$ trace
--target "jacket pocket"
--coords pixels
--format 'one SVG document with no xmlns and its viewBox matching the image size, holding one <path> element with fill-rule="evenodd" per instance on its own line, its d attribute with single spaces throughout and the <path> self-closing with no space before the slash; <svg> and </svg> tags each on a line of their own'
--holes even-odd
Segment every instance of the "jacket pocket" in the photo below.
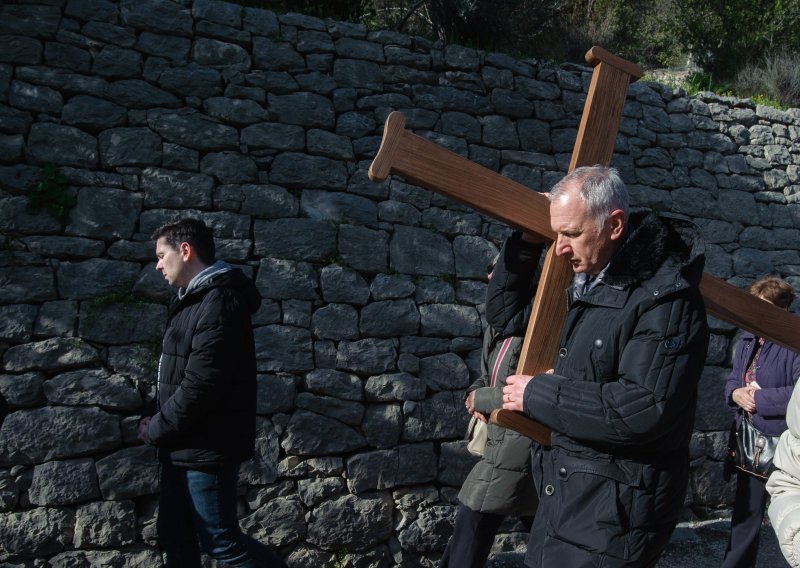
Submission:
<svg viewBox="0 0 800 568">
<path fill-rule="evenodd" d="M 642 467 L 628 462 L 610 462 L 572 455 L 556 449 L 552 453 L 551 488 L 545 487 L 541 499 L 556 499 L 548 525 L 549 536 L 583 549 L 627 560 L 630 555 L 631 515 L 637 508 L 637 498 L 642 482 Z"/>
</svg>

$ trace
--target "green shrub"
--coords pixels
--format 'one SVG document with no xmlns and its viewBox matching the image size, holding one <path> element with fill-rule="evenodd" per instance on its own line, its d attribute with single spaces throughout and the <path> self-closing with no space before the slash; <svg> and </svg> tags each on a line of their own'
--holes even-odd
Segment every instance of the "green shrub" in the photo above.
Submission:
<svg viewBox="0 0 800 568">
<path fill-rule="evenodd" d="M 756 100 L 775 101 L 782 107 L 800 107 L 800 55 L 787 51 L 783 51 L 767 55 L 757 64 L 751 62 L 744 66 L 737 75 L 735 84 L 737 92 Z"/>
<path fill-rule="evenodd" d="M 28 200 L 27 211 L 34 213 L 44 210 L 64 225 L 69 221 L 69 215 L 71 210 L 77 202 L 76 194 L 69 189 L 67 178 L 51 162 L 43 165 L 41 179 L 28 193 Z"/>
</svg>

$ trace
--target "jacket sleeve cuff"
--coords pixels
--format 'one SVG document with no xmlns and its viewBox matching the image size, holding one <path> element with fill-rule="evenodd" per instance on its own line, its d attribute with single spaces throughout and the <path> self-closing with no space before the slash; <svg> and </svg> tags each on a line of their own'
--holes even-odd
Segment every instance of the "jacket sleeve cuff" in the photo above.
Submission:
<svg viewBox="0 0 800 568">
<path fill-rule="evenodd" d="M 502 393 L 501 389 L 493 387 L 486 387 L 476 390 L 475 393 L 474 406 L 476 410 L 484 414 L 490 414 L 494 409 L 502 406 Z"/>
<path fill-rule="evenodd" d="M 550 374 L 535 375 L 526 386 L 523 404 L 524 413 L 554 430 L 563 432 L 563 428 L 557 408 L 561 381 L 556 375 Z"/>
</svg>

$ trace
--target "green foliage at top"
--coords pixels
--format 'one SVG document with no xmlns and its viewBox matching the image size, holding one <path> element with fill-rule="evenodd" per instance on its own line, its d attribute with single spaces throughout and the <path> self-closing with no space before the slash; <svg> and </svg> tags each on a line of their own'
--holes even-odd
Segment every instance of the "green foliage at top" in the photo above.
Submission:
<svg viewBox="0 0 800 568">
<path fill-rule="evenodd" d="M 796 0 L 675 0 L 676 11 L 673 31 L 676 38 L 686 50 L 690 52 L 704 71 L 721 79 L 733 79 L 738 71 L 749 63 L 759 60 L 766 55 L 779 49 L 796 49 L 800 47 L 800 3 Z"/>
<path fill-rule="evenodd" d="M 394 29 L 404 33 L 485 50 L 503 52 L 519 58 L 534 58 L 563 62 L 584 63 L 584 55 L 591 46 L 598 45 L 641 66 L 644 70 L 693 64 L 719 84 L 726 84 L 741 96 L 761 97 L 785 105 L 798 105 L 800 96 L 794 96 L 796 60 L 790 60 L 790 72 L 778 65 L 781 54 L 800 52 L 800 0 L 327 0 L 238 0 L 243 4 L 260 6 L 279 12 L 295 11 L 317 16 L 362 23 L 371 29 Z M 746 71 L 746 76 L 740 80 L 737 76 Z"/>
<path fill-rule="evenodd" d="M 28 201 L 27 210 L 33 214 L 44 210 L 64 225 L 68 222 L 70 211 L 77 201 L 75 194 L 69 191 L 67 178 L 51 163 L 43 165 L 41 179 L 28 193 Z"/>
</svg>

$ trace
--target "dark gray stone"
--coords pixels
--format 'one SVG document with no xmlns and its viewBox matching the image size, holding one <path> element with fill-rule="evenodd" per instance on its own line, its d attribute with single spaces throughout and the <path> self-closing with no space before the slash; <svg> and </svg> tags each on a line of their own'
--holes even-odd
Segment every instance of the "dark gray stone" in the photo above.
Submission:
<svg viewBox="0 0 800 568">
<path fill-rule="evenodd" d="M 194 43 L 192 55 L 194 60 L 200 64 L 214 68 L 226 69 L 227 68 L 241 70 L 243 71 L 249 69 L 251 64 L 251 59 L 247 51 L 242 47 L 235 44 L 221 41 L 215 39 L 197 38 Z"/>
<path fill-rule="evenodd" d="M 82 505 L 76 509 L 74 543 L 75 547 L 102 547 L 125 546 L 133 543 L 136 538 L 136 515 L 133 501 L 110 501 L 108 502 L 95 502 Z"/>
<path fill-rule="evenodd" d="M 328 98 L 313 93 L 301 92 L 287 95 L 268 95 L 270 113 L 276 117 L 278 122 L 285 124 L 293 124 L 311 128 L 321 128 L 331 130 L 335 127 L 335 114 L 332 104 Z"/>
<path fill-rule="evenodd" d="M 91 259 L 81 262 L 61 262 L 57 273 L 59 294 L 63 299 L 89 299 L 95 297 L 130 291 L 140 271 L 139 265 L 134 263 L 101 259 Z"/>
<path fill-rule="evenodd" d="M 382 79 L 380 66 L 374 62 L 339 58 L 334 61 L 333 76 L 339 86 L 344 87 L 350 87 L 370 91 L 380 91 L 382 87 Z"/>
<path fill-rule="evenodd" d="M 170 2 L 162 2 L 158 0 L 121 0 L 120 7 L 120 14 L 122 23 L 141 29 L 149 31 L 155 31 L 188 36 L 192 34 L 193 20 L 190 12 L 176 3 Z"/>
<path fill-rule="evenodd" d="M 268 114 L 261 105 L 255 101 L 246 99 L 222 97 L 212 97 L 204 100 L 204 110 L 208 115 L 230 123 L 241 125 L 248 125 L 266 120 Z"/>
<path fill-rule="evenodd" d="M 41 162 L 51 162 L 57 165 L 64 165 L 89 168 L 97 167 L 98 157 L 97 140 L 92 136 L 76 128 L 49 123 L 38 123 L 32 125 L 28 139 L 28 151 L 32 158 Z"/>
<path fill-rule="evenodd" d="M 32 483 L 28 491 L 30 502 L 35 505 L 53 507 L 83 502 L 100 498 L 100 493 L 93 459 L 86 459 L 47 462 L 34 467 Z"/>
<path fill-rule="evenodd" d="M 241 143 L 252 149 L 271 149 L 283 151 L 299 151 L 305 149 L 305 132 L 302 127 L 294 125 L 287 125 L 263 122 L 258 124 L 253 124 L 242 129 L 241 138 Z"/>
<path fill-rule="evenodd" d="M 358 402 L 348 401 L 343 401 L 335 397 L 321 396 L 315 395 L 311 393 L 299 393 L 296 398 L 295 403 L 297 408 L 315 413 L 331 418 L 348 425 L 353 426 L 360 426 L 364 412 L 364 406 Z"/>
<path fill-rule="evenodd" d="M 37 372 L 29 372 L 25 373 L 12 375 L 6 374 L 0 374 L 0 391 L 12 408 L 22 408 L 40 406 L 45 400 L 43 393 L 42 385 L 45 380 L 45 376 L 41 373 Z"/>
<path fill-rule="evenodd" d="M 305 69 L 305 62 L 303 56 L 297 53 L 290 44 L 284 43 L 279 43 L 265 37 L 257 37 L 253 37 L 252 58 L 253 67 L 260 69 L 277 70 L 300 70 Z"/>
<path fill-rule="evenodd" d="M 401 373 L 392 373 L 373 376 L 368 378 L 364 386 L 364 393 L 366 401 L 375 402 L 385 402 L 415 400 L 420 400 L 424 399 L 426 392 L 426 385 L 423 380 L 406 372 Z"/>
<path fill-rule="evenodd" d="M 108 97 L 117 103 L 132 109 L 146 109 L 155 107 L 175 108 L 181 106 L 181 101 L 172 94 L 139 79 L 123 79 L 114 82 L 108 86 L 107 93 Z"/>
<path fill-rule="evenodd" d="M 245 185 L 226 185 L 217 187 L 214 197 L 215 204 L 218 208 L 231 209 L 261 219 L 268 219 L 284 217 L 295 217 L 300 208 L 297 198 L 281 187 L 268 185 L 243 184 Z"/>
<path fill-rule="evenodd" d="M 36 306 L 25 304 L 14 304 L 8 305 L 0 306 L 0 340 L 10 341 L 14 343 L 22 343 L 30 340 L 37 311 Z"/>
<path fill-rule="evenodd" d="M 91 21 L 85 24 L 82 28 L 82 33 L 87 37 L 123 47 L 133 47 L 136 43 L 136 35 L 133 30 L 126 28 L 102 22 Z"/>
<path fill-rule="evenodd" d="M 26 410 L 19 410 L 10 414 L 6 419 L 0 432 L 0 465 L 31 464 L 58 459 L 75 457 L 96 452 L 106 451 L 119 446 L 121 442 L 119 418 L 96 408 L 45 407 L 40 409 Z"/>
<path fill-rule="evenodd" d="M 34 85 L 15 80 L 11 82 L 9 93 L 9 101 L 11 105 L 19 109 L 36 112 L 57 115 L 60 113 L 63 106 L 63 99 L 61 94 L 57 91 L 46 86 Z"/>
<path fill-rule="evenodd" d="M 456 275 L 460 278 L 477 278 L 483 280 L 486 276 L 487 272 L 486 268 L 493 258 L 497 255 L 498 251 L 497 247 L 482 237 L 472 236 L 457 236 L 453 242 L 453 247 L 456 270 Z"/>
<path fill-rule="evenodd" d="M 304 386 L 308 391 L 319 394 L 332 396 L 340 399 L 347 400 L 358 401 L 362 400 L 362 381 L 357 377 L 353 375 L 330 369 L 315 369 L 306 375 L 304 381 Z"/>
<path fill-rule="evenodd" d="M 301 502 L 294 496 L 282 496 L 271 500 L 250 515 L 242 519 L 240 523 L 244 531 L 261 542 L 273 547 L 285 546 L 304 539 L 306 532 L 305 514 Z"/>
<path fill-rule="evenodd" d="M 388 268 L 389 240 L 387 233 L 353 225 L 341 225 L 338 233 L 339 239 L 338 248 L 343 262 L 354 269 L 365 272 L 372 273 L 383 272 Z"/>
<path fill-rule="evenodd" d="M 443 390 L 465 389 L 469 383 L 469 372 L 462 358 L 454 353 L 447 353 L 424 358 L 420 360 L 419 378 L 425 382 L 429 391 L 435 392 Z"/>
<path fill-rule="evenodd" d="M 82 21 L 89 21 L 110 23 L 112 24 L 116 23 L 119 15 L 119 8 L 117 3 L 106 0 L 68 0 L 65 10 L 65 14 Z"/>
<path fill-rule="evenodd" d="M 160 137 L 148 128 L 113 128 L 99 133 L 99 147 L 101 163 L 104 167 L 135 166 L 160 165 L 162 157 L 162 142 Z"/>
<path fill-rule="evenodd" d="M 464 411 L 463 394 L 451 390 L 432 394 L 428 399 L 413 403 L 405 403 L 414 406 L 404 411 L 406 418 L 402 440 L 409 442 L 416 442 L 430 440 L 460 438 L 465 431 L 468 420 L 468 414 Z"/>
<path fill-rule="evenodd" d="M 359 496 L 348 495 L 323 503 L 314 510 L 314 517 L 308 527 L 308 541 L 321 548 L 335 551 L 343 548 L 356 551 L 365 550 L 385 541 L 392 532 L 392 501 L 388 495 L 381 493 L 367 493 Z"/>
<path fill-rule="evenodd" d="M 314 368 L 312 341 L 311 336 L 308 330 L 288 326 L 270 325 L 254 329 L 258 367 L 260 371 L 281 371 L 290 372 L 307 371 Z"/>
<path fill-rule="evenodd" d="M 354 456 L 347 460 L 347 470 L 348 486 L 351 492 L 356 494 L 375 489 L 389 489 L 402 485 L 419 484 L 431 481 L 435 478 L 437 461 L 432 444 L 418 444 L 414 445 L 403 445 L 391 450 L 380 450 Z"/>
<path fill-rule="evenodd" d="M 394 340 L 384 339 L 363 339 L 356 341 L 341 341 L 338 347 L 336 365 L 338 369 L 366 375 L 378 374 L 394 370 L 397 348 Z"/>
<path fill-rule="evenodd" d="M 142 445 L 119 450 L 101 459 L 97 460 L 96 467 L 101 494 L 105 500 L 116 500 L 129 499 L 157 493 L 159 489 L 159 465 L 154 447 Z"/>
<path fill-rule="evenodd" d="M 136 41 L 136 49 L 149 55 L 161 57 L 176 63 L 186 63 L 191 46 L 191 42 L 189 39 L 178 37 L 171 35 L 158 34 L 147 31 L 141 33 Z M 190 63 L 188 68 L 184 68 L 180 70 L 176 68 L 168 70 L 178 74 L 185 73 L 191 73 L 191 69 L 195 68 L 196 63 Z M 167 84 L 162 84 L 166 89 L 175 91 L 174 85 L 170 85 L 168 80 Z M 216 78 L 220 77 L 217 73 Z"/>
<path fill-rule="evenodd" d="M 193 110 L 184 108 L 174 112 L 154 112 L 148 113 L 148 125 L 168 141 L 202 151 L 212 151 L 238 148 L 238 132 L 233 128 L 222 124 L 207 116 Z"/>
<path fill-rule="evenodd" d="M 451 304 L 432 304 L 420 306 L 421 325 L 422 335 L 445 337 L 455 337 L 464 336 L 479 337 L 481 328 L 479 314 L 473 307 Z"/>
<path fill-rule="evenodd" d="M 334 263 L 324 267 L 320 272 L 320 285 L 323 297 L 327 302 L 336 303 L 346 303 L 360 306 L 366 304 L 370 296 L 370 289 L 362 276 L 357 272 Z"/>
<path fill-rule="evenodd" d="M 397 226 L 391 241 L 390 248 L 391 266 L 399 272 L 408 274 L 433 276 L 445 274 L 453 274 L 455 269 L 452 246 L 444 237 L 429 230 L 411 227 Z"/>
<path fill-rule="evenodd" d="M 67 234 L 80 235 L 104 239 L 119 238 L 130 238 L 134 232 L 142 206 L 142 196 L 127 191 L 110 188 L 82 188 L 78 193 L 77 203 L 70 216 L 71 220 L 66 229 Z"/>
<path fill-rule="evenodd" d="M 348 453 L 363 448 L 366 444 L 363 435 L 353 428 L 344 424 L 340 421 L 307 411 L 300 410 L 293 413 L 286 428 L 286 432 L 281 444 L 288 455 L 315 456 Z"/>
<path fill-rule="evenodd" d="M 144 193 L 144 203 L 150 207 L 172 207 L 177 208 L 193 206 L 203 209 L 210 208 L 212 204 L 212 193 L 214 186 L 213 178 L 209 175 L 156 168 L 147 168 L 142 171 L 140 179 L 140 186 Z"/>
<path fill-rule="evenodd" d="M 102 99 L 87 95 L 76 95 L 69 100 L 62 110 L 61 115 L 62 123 L 90 131 L 98 131 L 125 125 L 127 118 L 127 111 L 124 107 Z"/>
<path fill-rule="evenodd" d="M 258 375 L 257 414 L 260 415 L 271 415 L 277 412 L 286 412 L 292 409 L 296 389 L 294 376 L 285 374 Z"/>
<path fill-rule="evenodd" d="M 43 386 L 44 393 L 50 403 L 61 405 L 72 406 L 86 406 L 95 405 L 101 408 L 114 411 L 132 411 L 141 407 L 142 399 L 135 387 L 123 376 L 113 374 L 103 369 L 91 369 L 66 372 L 56 376 L 46 381 Z"/>
<path fill-rule="evenodd" d="M 78 338 L 52 338 L 37 342 L 14 346 L 5 351 L 3 358 L 4 370 L 11 371 L 43 370 L 47 371 L 63 370 L 80 366 L 97 361 L 99 357 L 97 350 Z"/>
<path fill-rule="evenodd" d="M 420 319 L 415 302 L 409 298 L 401 300 L 388 300 L 375 302 L 368 304 L 362 308 L 360 316 L 360 330 L 363 337 L 390 337 L 406 335 L 414 335 L 418 334 Z"/>
<path fill-rule="evenodd" d="M 71 544 L 72 528 L 74 521 L 74 514 L 68 509 L 47 508 L 43 507 L 17 512 L 12 512 L 0 515 L 0 540 L 3 544 L 3 550 L 12 555 L 18 554 L 28 557 L 44 556 L 58 552 Z"/>
<path fill-rule="evenodd" d="M 41 63 L 42 55 L 42 46 L 41 42 L 33 38 L 13 35 L 0 35 L 0 63 L 11 63 L 19 65 L 36 65 Z"/>
<path fill-rule="evenodd" d="M 399 442 L 403 427 L 403 421 L 401 408 L 399 404 L 371 404 L 366 407 L 364 418 L 362 424 L 362 430 L 369 445 L 381 449 L 391 448 Z"/>
<path fill-rule="evenodd" d="M 106 45 L 95 57 L 91 72 L 109 79 L 126 78 L 135 78 L 141 76 L 142 66 L 142 57 L 140 53 L 136 51 L 122 48 L 112 45 Z"/>
<path fill-rule="evenodd" d="M 358 312 L 352 306 L 345 304 L 330 304 L 315 311 L 312 318 L 312 331 L 315 338 L 336 340 L 347 339 L 356 339 L 359 337 L 358 318 Z"/>
<path fill-rule="evenodd" d="M 30 113 L 21 111 L 4 105 L 0 105 L 0 132 L 12 134 L 26 134 L 33 120 L 33 118 Z M 62 111 L 66 109 L 66 106 Z"/>
<path fill-rule="evenodd" d="M 336 251 L 336 230 L 334 225 L 328 222 L 311 219 L 294 218 L 264 221 L 256 220 L 254 224 L 255 248 L 255 254 L 262 256 L 269 256 L 275 258 L 314 261 L 324 261 L 330 259 Z"/>
<path fill-rule="evenodd" d="M 219 152 L 206 154 L 200 162 L 200 171 L 206 174 L 211 175 L 221 183 L 244 183 L 256 181 L 257 175 L 257 166 L 254 160 L 247 156 L 234 152 Z"/>
<path fill-rule="evenodd" d="M 364 197 L 347 193 L 308 190 L 304 191 L 300 203 L 300 210 L 313 219 L 327 220 L 336 223 L 349 223 L 376 228 L 378 223 L 377 209 L 373 201 Z"/>
<path fill-rule="evenodd" d="M 158 84 L 165 89 L 179 96 L 185 96 L 190 93 L 201 98 L 214 97 L 222 94 L 222 85 L 220 73 L 215 69 L 192 62 L 187 67 L 173 67 L 165 70 L 159 77 Z"/>
<path fill-rule="evenodd" d="M 271 182 L 289 187 L 308 188 L 344 189 L 347 181 L 347 171 L 344 163 L 319 156 L 311 156 L 297 153 L 287 152 L 276 157 L 271 166 L 270 177 Z"/>
</svg>

